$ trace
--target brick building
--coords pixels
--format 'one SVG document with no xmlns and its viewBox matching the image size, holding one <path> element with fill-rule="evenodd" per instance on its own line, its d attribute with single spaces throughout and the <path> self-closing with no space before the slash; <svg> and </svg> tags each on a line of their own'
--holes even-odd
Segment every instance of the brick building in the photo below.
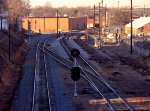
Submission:
<svg viewBox="0 0 150 111">
<path fill-rule="evenodd" d="M 93 28 L 94 26 L 94 19 L 87 19 L 87 28 Z"/>
<path fill-rule="evenodd" d="M 133 24 L 133 34 L 136 35 L 144 34 L 149 35 L 150 33 L 150 17 L 141 17 L 137 19 L 132 22 Z M 126 25 L 125 26 L 125 32 L 126 34 L 130 34 L 131 32 L 131 23 L 130 23 Z"/>
<path fill-rule="evenodd" d="M 57 17 L 32 17 L 28 18 L 22 18 L 22 28 L 25 30 L 29 29 L 28 28 L 28 19 L 31 23 L 31 30 L 34 32 L 56 32 L 57 30 L 57 22 L 58 24 L 58 30 L 61 31 L 67 32 L 71 30 L 85 30 L 87 27 L 87 17 L 59 17 L 57 20 Z"/>
</svg>

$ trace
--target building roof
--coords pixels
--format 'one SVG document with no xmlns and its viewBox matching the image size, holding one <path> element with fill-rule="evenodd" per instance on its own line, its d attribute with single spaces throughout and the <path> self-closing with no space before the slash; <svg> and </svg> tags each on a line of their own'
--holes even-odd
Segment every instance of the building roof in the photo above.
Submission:
<svg viewBox="0 0 150 111">
<path fill-rule="evenodd" d="M 137 19 L 132 22 L 133 26 L 133 28 L 140 28 L 144 26 L 149 23 L 150 23 L 150 17 L 141 17 Z M 127 27 L 131 27 L 131 23 L 130 23 L 125 26 Z"/>
</svg>

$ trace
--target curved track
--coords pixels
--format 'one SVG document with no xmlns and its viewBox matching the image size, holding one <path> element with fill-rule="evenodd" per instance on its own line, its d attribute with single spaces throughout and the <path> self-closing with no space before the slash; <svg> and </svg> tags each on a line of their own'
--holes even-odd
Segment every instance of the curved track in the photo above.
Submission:
<svg viewBox="0 0 150 111">
<path fill-rule="evenodd" d="M 119 110 L 128 110 L 133 111 L 133 108 L 129 105 L 125 99 L 121 98 L 119 94 L 107 83 L 93 67 L 89 64 L 88 63 L 81 55 L 78 60 L 78 65 L 81 69 L 82 70 L 82 74 L 83 78 L 87 80 L 93 88 L 93 89 L 97 91 L 98 94 L 102 96 L 102 97 L 108 105 L 110 108 L 110 109 L 114 111 Z M 68 45 L 67 41 L 69 37 L 64 37 L 66 38 L 61 39 L 61 43 L 64 48 L 68 54 L 69 55 L 70 55 L 70 51 L 73 47 L 69 44 Z M 118 105 L 112 102 L 112 101 L 110 100 L 114 98 L 117 99 L 120 101 L 120 105 L 119 103 Z M 109 96 L 105 94 L 105 92 L 109 93 Z M 72 59 L 71 55 L 70 58 Z"/>
<path fill-rule="evenodd" d="M 33 97 L 32 106 L 32 111 L 51 111 L 51 108 L 50 97 L 48 85 L 49 85 L 47 77 L 47 69 L 45 59 L 45 53 L 43 53 L 44 49 L 45 41 L 48 39 L 44 39 L 42 40 L 41 40 L 37 46 L 36 55 L 36 61 L 35 70 L 34 85 Z"/>
</svg>

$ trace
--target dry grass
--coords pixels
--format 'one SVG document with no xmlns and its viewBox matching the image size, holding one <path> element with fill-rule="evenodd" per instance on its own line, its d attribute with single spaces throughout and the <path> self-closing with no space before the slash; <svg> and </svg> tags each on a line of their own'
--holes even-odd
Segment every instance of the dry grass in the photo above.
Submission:
<svg viewBox="0 0 150 111">
<path fill-rule="evenodd" d="M 24 63 L 25 59 L 24 53 L 28 48 L 28 46 L 24 43 L 23 42 L 19 35 L 16 35 L 12 37 L 11 42 L 11 57 L 9 61 L 8 48 L 8 39 L 5 40 L 3 44 L 2 42 L 0 45 L 0 70 L 0 90 L 0 110 L 8 110 L 10 101 L 13 96 L 13 94 L 15 90 L 17 84 L 20 77 L 21 65 Z"/>
</svg>

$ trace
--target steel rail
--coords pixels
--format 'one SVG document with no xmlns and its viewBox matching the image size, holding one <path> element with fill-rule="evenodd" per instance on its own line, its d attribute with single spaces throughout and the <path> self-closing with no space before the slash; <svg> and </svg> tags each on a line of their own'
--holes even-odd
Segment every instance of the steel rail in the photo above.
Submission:
<svg viewBox="0 0 150 111">
<path fill-rule="evenodd" d="M 112 91 L 113 91 L 114 94 L 126 105 L 126 108 L 127 106 L 130 111 L 132 111 L 134 110 L 130 107 L 132 106 L 128 106 L 130 105 L 126 102 L 127 101 L 120 97 L 120 96 L 109 84 L 105 81 L 103 77 L 99 75 L 97 71 L 89 64 L 88 63 L 82 56 L 79 57 L 94 71 L 96 75 L 95 77 L 100 80 L 103 84 L 104 84 Z M 66 47 L 64 43 L 63 42 L 63 46 L 65 46 L 65 48 L 67 48 L 68 45 L 69 47 L 73 48 L 72 46 L 68 44 Z M 111 102 L 109 105 L 111 108 L 112 109 L 116 110 L 112 107 L 111 106 L 111 104 L 110 106 Z M 71 49 L 69 48 L 70 49 L 66 49 L 67 50 Z M 78 65 L 81 67 L 79 64 Z M 66 41 L 66 43 L 67 43 L 67 42 Z M 69 51 L 68 50 L 68 52 L 69 52 Z M 96 76 L 97 76 L 98 77 L 96 77 Z"/>
<path fill-rule="evenodd" d="M 92 86 L 92 88 L 94 88 L 102 97 L 105 100 L 108 105 L 112 110 L 115 111 L 115 109 L 111 103 L 110 100 L 107 99 L 93 82 L 90 77 L 87 75 L 87 73 L 86 74 L 82 67 L 77 63 L 77 64 L 81 69 L 84 74 L 84 75 L 82 75 L 85 79 L 88 80 L 89 83 L 90 83 L 91 86 Z M 65 49 L 65 50 L 67 50 L 67 53 L 69 53 L 70 51 L 69 49 L 73 48 L 69 44 L 67 44 L 68 45 L 68 47 L 66 46 L 66 44 L 64 43 L 64 41 L 61 40 L 61 43 Z M 67 48 L 70 47 L 69 49 Z M 85 75 L 85 76 L 84 76 Z"/>
<path fill-rule="evenodd" d="M 83 74 L 80 75 L 82 76 L 87 82 L 90 83 L 91 86 L 94 90 L 96 90 L 102 97 L 104 99 L 104 101 L 106 101 L 113 111 L 115 111 L 115 109 L 110 105 L 111 104 L 107 98 L 104 97 L 104 96 L 101 92 L 97 87 L 87 75 L 82 67 L 80 67 L 82 69 L 82 72 Z M 61 60 L 62 58 L 58 56 L 56 57 L 56 56 L 54 56 L 52 54 L 50 54 L 50 52 L 46 52 L 50 56 L 68 68 L 71 69 L 72 67 L 70 67 L 71 66 L 66 64 L 65 60 L 63 63 L 62 60 Z M 47 47 L 46 47 L 47 48 Z M 52 51 L 51 52 L 52 52 Z M 53 52 L 54 53 L 54 52 Z M 59 59 L 60 59 L 60 60 Z"/>
<path fill-rule="evenodd" d="M 50 111 L 51 111 L 51 102 L 49 89 L 48 76 L 47 68 L 46 59 L 44 47 L 45 47 L 46 43 L 48 40 L 47 38 L 46 41 L 45 41 L 43 46 L 42 49 L 43 47 L 44 57 L 45 69 L 46 73 L 46 77 L 47 87 L 48 95 L 49 103 Z"/>
<path fill-rule="evenodd" d="M 112 91 L 113 91 L 116 96 L 128 107 L 129 110 L 130 108 L 130 111 L 134 111 L 133 110 L 129 104 L 128 104 L 126 100 L 121 97 L 113 88 L 113 87 L 110 86 L 104 79 L 92 66 L 81 56 L 80 56 L 83 61 L 95 72 L 96 76 L 95 77 L 97 76 L 97 80 L 98 79 L 103 83 Z M 72 47 L 71 44 L 70 47 Z"/>
<path fill-rule="evenodd" d="M 38 67 L 36 63 L 35 64 L 35 69 L 34 82 L 34 87 L 32 101 L 32 111 L 35 111 L 35 97 L 37 92 L 36 91 L 36 80 Z M 46 68 L 47 68 L 45 61 L 45 57 L 43 57 L 44 67 L 45 73 L 46 79 L 45 77 L 46 81 L 46 90 L 48 98 L 48 105 L 49 109 L 48 107 L 49 111 L 51 111 L 50 97 L 49 93 L 48 82 L 47 76 L 47 72 Z M 44 44 L 47 39 L 42 39 L 38 44 L 36 48 L 36 61 L 39 62 L 38 52 L 40 48 L 41 49 L 40 45 L 41 47 L 41 44 L 43 49 L 44 45 Z"/>
</svg>

